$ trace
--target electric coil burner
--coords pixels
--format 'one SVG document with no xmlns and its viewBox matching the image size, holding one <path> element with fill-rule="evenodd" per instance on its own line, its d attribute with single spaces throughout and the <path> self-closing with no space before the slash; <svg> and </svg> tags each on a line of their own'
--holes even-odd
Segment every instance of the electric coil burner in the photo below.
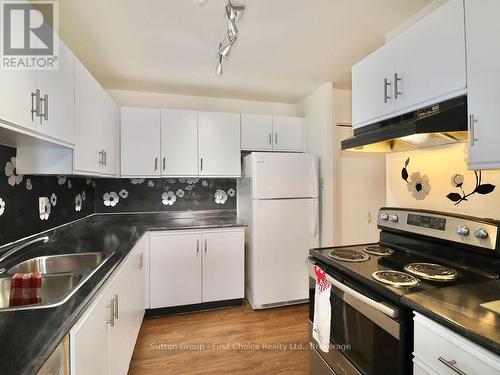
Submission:
<svg viewBox="0 0 500 375">
<path fill-rule="evenodd" d="M 375 245 L 371 246 L 366 246 L 363 250 L 364 252 L 372 255 L 381 256 L 387 256 L 392 255 L 394 251 L 391 249 L 387 247 L 379 245 Z"/>
<path fill-rule="evenodd" d="M 373 278 L 376 280 L 389 285 L 397 287 L 410 287 L 418 285 L 420 283 L 417 278 L 407 273 L 403 272 L 390 270 L 386 271 L 377 271 L 372 274 Z"/>
<path fill-rule="evenodd" d="M 430 263 L 412 263 L 405 266 L 404 270 L 411 274 L 424 279 L 434 281 L 451 281 L 455 280 L 459 277 L 459 273 L 455 270 L 438 264 Z"/>
<path fill-rule="evenodd" d="M 362 262 L 366 261 L 370 258 L 369 255 L 363 253 L 359 251 L 350 249 L 335 249 L 331 251 L 330 251 L 328 255 L 332 258 L 340 261 L 353 262 Z"/>
<path fill-rule="evenodd" d="M 413 370 L 413 311 L 404 298 L 413 294 L 429 292 L 452 286 L 469 285 L 500 279 L 500 221 L 433 211 L 398 208 L 382 208 L 378 214 L 377 223 L 380 230 L 379 239 L 371 243 L 311 249 L 309 253 L 310 289 L 309 287 L 311 344 L 317 344 L 312 334 L 317 290 L 317 266 L 324 272 L 327 279 L 331 284 L 329 300 L 331 317 L 330 334 L 330 345 L 350 344 L 351 350 L 332 350 L 325 352 L 318 349 L 310 350 L 310 374 L 339 374 L 402 375 L 411 374 Z"/>
</svg>

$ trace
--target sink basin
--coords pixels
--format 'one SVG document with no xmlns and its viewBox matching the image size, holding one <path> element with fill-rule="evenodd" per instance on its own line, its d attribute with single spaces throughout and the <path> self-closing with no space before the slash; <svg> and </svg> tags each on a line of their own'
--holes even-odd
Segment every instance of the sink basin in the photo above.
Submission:
<svg viewBox="0 0 500 375">
<path fill-rule="evenodd" d="M 70 273 L 64 274 L 42 275 L 42 285 L 40 289 L 41 304 L 17 306 L 11 308 L 13 309 L 22 309 L 28 307 L 42 307 L 48 304 L 53 304 L 58 301 L 62 301 L 82 280 L 83 274 Z M 5 309 L 9 308 L 9 302 L 11 282 L 11 278 L 8 277 L 4 278 L 0 278 L 0 309 Z"/>
<path fill-rule="evenodd" d="M 17 273 L 25 273 L 38 272 L 44 274 L 50 274 L 76 272 L 80 272 L 94 268 L 101 264 L 106 256 L 101 252 L 92 252 L 90 253 L 82 253 L 58 255 L 44 256 L 33 258 L 20 263 L 9 269 L 7 273 L 9 275 L 13 275 Z"/>
</svg>

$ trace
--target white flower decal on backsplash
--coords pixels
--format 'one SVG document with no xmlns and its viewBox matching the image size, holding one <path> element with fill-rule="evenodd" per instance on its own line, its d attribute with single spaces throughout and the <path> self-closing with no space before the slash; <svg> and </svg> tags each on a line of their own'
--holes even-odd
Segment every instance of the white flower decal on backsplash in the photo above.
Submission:
<svg viewBox="0 0 500 375">
<path fill-rule="evenodd" d="M 127 198 L 129 194 L 127 190 L 123 189 L 122 190 L 121 189 L 119 193 L 118 193 L 121 198 L 125 199 Z"/>
<path fill-rule="evenodd" d="M 167 191 L 169 192 L 164 192 L 162 195 L 162 204 L 165 205 L 173 205 L 176 201 L 176 195 L 171 191 Z"/>
<path fill-rule="evenodd" d="M 227 192 L 228 196 L 233 197 L 234 197 L 236 192 L 235 191 L 233 188 L 229 188 Z"/>
<path fill-rule="evenodd" d="M 130 179 L 130 182 L 135 185 L 141 184 L 146 180 L 143 178 L 137 178 L 135 179 Z"/>
<path fill-rule="evenodd" d="M 408 190 L 416 200 L 424 200 L 431 190 L 431 186 L 428 178 L 425 174 L 423 175 L 419 172 L 413 172 L 410 177 L 407 168 L 410 162 L 410 157 L 405 162 L 404 166 L 401 172 L 402 179 L 406 182 Z"/>
<path fill-rule="evenodd" d="M 52 206 L 56 206 L 57 202 L 57 197 L 55 193 L 52 193 L 51 197 L 50 198 L 50 202 Z"/>
<path fill-rule="evenodd" d="M 86 199 L 86 191 L 82 191 L 81 195 L 82 193 L 82 200 L 85 201 Z"/>
<path fill-rule="evenodd" d="M 48 197 L 42 197 L 42 198 L 44 201 L 45 211 L 42 212 L 41 211 L 39 216 L 41 220 L 48 220 L 49 217 L 51 212 L 51 204 Z"/>
<path fill-rule="evenodd" d="M 72 189 L 70 188 L 72 188 L 72 184 L 71 180 L 68 179 L 67 184 L 68 188 Z"/>
<path fill-rule="evenodd" d="M 83 203 L 82 197 L 81 194 L 77 194 L 75 198 L 75 211 L 81 211 Z"/>
<path fill-rule="evenodd" d="M 119 197 L 117 193 L 112 191 L 113 192 L 106 192 L 103 196 L 103 201 L 105 206 L 109 206 L 114 207 L 119 201 Z"/>
<path fill-rule="evenodd" d="M 178 189 L 176 192 L 176 195 L 180 198 L 184 197 L 184 193 L 185 194 L 183 190 L 182 189 Z"/>
<path fill-rule="evenodd" d="M 3 214 L 5 210 L 6 205 L 5 201 L 1 198 L 0 199 L 0 216 L 3 215 Z"/>
<path fill-rule="evenodd" d="M 224 190 L 218 189 L 217 189 L 214 196 L 215 200 L 215 203 L 220 204 L 225 204 L 227 200 L 228 196 L 226 192 Z"/>
<path fill-rule="evenodd" d="M 148 182 L 148 186 L 150 187 L 154 187 L 155 185 L 154 181 L 153 180 L 149 180 Z"/>
<path fill-rule="evenodd" d="M 32 185 L 31 179 L 27 178 L 29 179 L 26 179 L 26 189 L 28 190 L 32 190 L 33 186 Z"/>
<path fill-rule="evenodd" d="M 209 185 L 207 180 L 203 180 L 202 182 L 202 186 L 205 187 L 207 187 Z"/>
<path fill-rule="evenodd" d="M 63 176 L 58 176 L 58 184 L 62 186 L 63 185 L 66 183 L 67 179 L 67 177 Z"/>
<path fill-rule="evenodd" d="M 6 163 L 5 168 L 5 174 L 8 178 L 8 184 L 12 186 L 17 185 L 21 183 L 23 179 L 23 175 L 17 175 L 16 172 L 17 172 L 16 167 L 16 159 L 17 158 L 13 157 Z"/>
</svg>

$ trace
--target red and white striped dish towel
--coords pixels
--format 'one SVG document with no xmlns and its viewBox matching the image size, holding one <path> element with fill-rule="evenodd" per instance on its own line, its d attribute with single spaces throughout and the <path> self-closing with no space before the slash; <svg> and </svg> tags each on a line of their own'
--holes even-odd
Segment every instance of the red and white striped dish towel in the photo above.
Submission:
<svg viewBox="0 0 500 375">
<path fill-rule="evenodd" d="M 330 294 L 332 285 L 330 281 L 327 280 L 325 272 L 321 270 L 318 266 L 314 266 L 314 270 L 316 278 L 314 315 L 313 328 L 312 335 L 319 345 L 319 349 L 324 352 L 328 352 L 330 347 L 330 336 L 331 314 Z"/>
<path fill-rule="evenodd" d="M 41 303 L 40 290 L 42 282 L 41 273 L 17 273 L 12 277 L 11 282 L 10 296 L 9 307 Z"/>
</svg>

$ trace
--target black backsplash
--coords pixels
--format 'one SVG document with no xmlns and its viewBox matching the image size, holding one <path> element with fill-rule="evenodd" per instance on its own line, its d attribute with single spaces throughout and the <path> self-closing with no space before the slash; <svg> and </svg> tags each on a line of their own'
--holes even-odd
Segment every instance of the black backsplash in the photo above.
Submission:
<svg viewBox="0 0 500 375">
<path fill-rule="evenodd" d="M 28 176 L 18 175 L 15 167 L 16 161 L 16 149 L 0 145 L 0 188 L 0 245 L 43 231 L 86 216 L 94 212 L 94 193 L 93 180 L 84 178 L 49 176 Z M 47 197 L 50 209 L 43 215 L 39 214 L 39 197 Z"/>
<path fill-rule="evenodd" d="M 95 206 L 96 212 L 149 212 L 191 210 L 203 210 L 236 209 L 236 183 L 235 179 L 169 178 L 156 178 L 154 179 L 106 179 L 96 180 L 95 195 Z"/>
<path fill-rule="evenodd" d="M 152 212 L 168 211 L 236 209 L 236 179 L 210 179 L 188 178 L 168 179 L 164 178 L 150 179 L 101 179 L 80 177 L 50 176 L 28 176 L 18 175 L 16 168 L 16 149 L 0 145 L 0 181 L 0 246 L 27 236 L 41 232 L 95 213 Z M 42 216 L 39 212 L 39 197 L 46 197 L 50 209 Z"/>
</svg>

